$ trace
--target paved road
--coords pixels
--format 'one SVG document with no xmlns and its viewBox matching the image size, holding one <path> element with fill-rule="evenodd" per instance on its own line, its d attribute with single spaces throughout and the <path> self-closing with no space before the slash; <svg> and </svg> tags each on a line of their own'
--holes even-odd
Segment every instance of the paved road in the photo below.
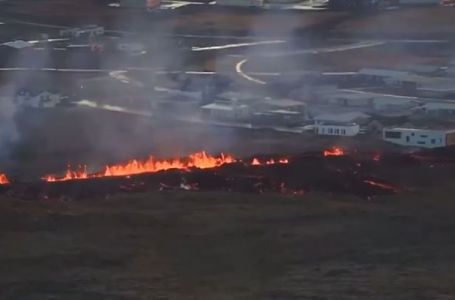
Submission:
<svg viewBox="0 0 455 300">
<path fill-rule="evenodd" d="M 379 41 L 370 41 L 368 42 L 360 42 L 352 44 L 342 45 L 330 47 L 317 48 L 313 49 L 302 49 L 290 51 L 282 52 L 269 53 L 257 54 L 256 57 L 273 58 L 292 55 L 314 55 L 326 53 L 330 53 L 347 51 L 365 48 L 374 47 L 380 46 L 385 44 L 385 42 Z M 235 67 L 235 70 L 238 75 L 247 80 L 256 84 L 265 85 L 266 81 L 252 76 L 247 72 L 243 70 L 245 66 L 248 61 L 248 58 L 244 58 L 237 63 Z"/>
</svg>

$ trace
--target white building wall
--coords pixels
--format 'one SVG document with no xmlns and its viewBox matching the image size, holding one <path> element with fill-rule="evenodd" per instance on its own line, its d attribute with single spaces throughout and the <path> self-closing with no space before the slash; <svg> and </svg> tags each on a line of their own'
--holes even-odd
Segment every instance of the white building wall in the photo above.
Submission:
<svg viewBox="0 0 455 300">
<path fill-rule="evenodd" d="M 356 124 L 348 125 L 339 125 L 319 124 L 315 124 L 314 126 L 316 134 L 321 135 L 342 136 L 354 136 L 360 133 L 360 126 Z"/>
<path fill-rule="evenodd" d="M 383 140 L 400 145 L 407 146 L 412 146 L 425 148 L 429 148 L 446 147 L 446 140 L 447 132 L 442 130 L 436 130 L 414 129 L 406 129 L 397 128 L 393 129 L 383 129 Z"/>
</svg>

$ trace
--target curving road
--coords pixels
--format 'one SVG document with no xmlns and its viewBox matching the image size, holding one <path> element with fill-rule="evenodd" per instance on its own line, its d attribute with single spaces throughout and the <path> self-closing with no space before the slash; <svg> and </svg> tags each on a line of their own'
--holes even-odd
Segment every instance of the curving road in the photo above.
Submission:
<svg viewBox="0 0 455 300">
<path fill-rule="evenodd" d="M 332 47 L 327 47 L 311 49 L 304 49 L 292 51 L 270 53 L 260 54 L 255 57 L 272 58 L 294 55 L 314 55 L 326 53 L 340 52 L 353 50 L 358 49 L 381 46 L 387 43 L 384 41 L 369 41 L 367 42 L 360 42 L 352 44 L 336 46 Z M 243 78 L 247 80 L 256 84 L 264 85 L 267 83 L 260 79 L 253 77 L 242 69 L 248 61 L 248 58 L 244 58 L 244 59 L 238 62 L 235 67 L 236 73 Z"/>
</svg>

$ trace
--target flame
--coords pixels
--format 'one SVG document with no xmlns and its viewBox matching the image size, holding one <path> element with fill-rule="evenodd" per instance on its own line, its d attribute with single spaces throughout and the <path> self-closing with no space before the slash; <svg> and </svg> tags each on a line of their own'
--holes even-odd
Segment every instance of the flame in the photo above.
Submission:
<svg viewBox="0 0 455 300">
<path fill-rule="evenodd" d="M 323 153 L 323 154 L 325 157 L 330 156 L 341 156 L 345 155 L 345 152 L 343 148 L 339 147 L 332 147 L 334 148 L 324 150 Z"/>
<path fill-rule="evenodd" d="M 397 193 L 399 192 L 399 189 L 396 187 L 392 185 L 375 181 L 373 180 L 364 180 L 363 182 L 366 184 L 386 190 L 388 190 Z"/>
<path fill-rule="evenodd" d="M 251 164 L 252 165 L 254 166 L 261 165 L 260 161 L 256 158 L 254 158 Z"/>
<path fill-rule="evenodd" d="M 230 164 L 241 161 L 230 155 L 222 154 L 218 157 L 210 155 L 203 151 L 192 154 L 185 158 L 181 158 L 165 160 L 158 160 L 151 155 L 146 161 L 134 160 L 121 164 L 109 165 L 105 166 L 103 170 L 93 173 L 89 173 L 86 166 L 80 166 L 76 169 L 72 169 L 70 165 L 63 176 L 59 177 L 55 175 L 48 175 L 41 178 L 48 182 L 54 182 L 85 179 L 105 177 L 122 176 L 127 176 L 148 173 L 154 173 L 171 169 L 188 170 L 193 168 L 200 169 L 205 169 L 218 167 L 226 164 Z M 289 164 L 288 158 L 272 159 L 263 162 L 255 158 L 247 165 L 259 166 L 279 164 Z"/>
<path fill-rule="evenodd" d="M 0 185 L 5 185 L 10 183 L 10 182 L 6 175 L 2 173 L 0 173 Z"/>
<path fill-rule="evenodd" d="M 290 161 L 286 158 L 281 158 L 277 160 L 272 158 L 268 160 L 262 162 L 257 158 L 253 158 L 252 162 L 251 163 L 252 166 L 260 166 L 267 165 L 284 164 L 288 164 L 289 162 Z"/>
<path fill-rule="evenodd" d="M 43 178 L 44 180 L 49 182 L 64 181 L 80 179 L 86 179 L 90 177 L 87 171 L 87 170 L 86 166 L 81 167 L 80 165 L 77 170 L 72 170 L 70 165 L 69 167 L 68 165 L 67 171 L 66 171 L 64 176 L 60 178 L 57 177 L 52 175 L 48 175 Z"/>
<path fill-rule="evenodd" d="M 372 160 L 373 158 L 373 161 L 379 162 L 381 159 L 381 154 L 374 154 Z"/>
<path fill-rule="evenodd" d="M 124 164 L 108 165 L 102 171 L 94 173 L 88 173 L 86 166 L 80 167 L 76 170 L 72 170 L 70 166 L 68 168 L 64 176 L 60 177 L 53 175 L 48 175 L 42 178 L 48 182 L 52 182 L 73 180 L 93 178 L 119 176 L 126 176 L 147 173 L 153 173 L 173 169 L 188 170 L 192 168 L 203 169 L 218 167 L 222 165 L 237 162 L 232 156 L 222 154 L 218 157 L 212 156 L 203 151 L 192 154 L 185 158 L 166 160 L 158 160 L 151 155 L 146 161 L 131 160 Z"/>
</svg>

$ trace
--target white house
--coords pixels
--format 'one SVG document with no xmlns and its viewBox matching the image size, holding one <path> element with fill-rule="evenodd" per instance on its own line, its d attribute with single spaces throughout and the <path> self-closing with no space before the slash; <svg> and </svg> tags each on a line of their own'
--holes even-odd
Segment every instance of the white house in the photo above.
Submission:
<svg viewBox="0 0 455 300">
<path fill-rule="evenodd" d="M 27 91 L 21 91 L 16 94 L 16 104 L 20 107 L 43 108 L 51 108 L 55 107 L 60 104 L 63 98 L 60 94 L 56 93 L 52 93 L 48 91 L 42 91 L 35 94 L 31 93 Z"/>
<path fill-rule="evenodd" d="M 321 135 L 348 136 L 354 136 L 360 133 L 360 127 L 359 123 L 366 123 L 370 119 L 369 115 L 359 112 L 348 112 L 344 113 L 339 113 L 321 114 L 314 117 L 314 130 L 316 134 Z"/>
<path fill-rule="evenodd" d="M 343 136 L 356 136 L 360 131 L 360 127 L 358 124 L 352 123 L 315 123 L 314 126 L 315 133 L 319 135 Z"/>
<path fill-rule="evenodd" d="M 383 140 L 389 142 L 400 145 L 406 146 L 410 146 L 426 148 L 432 148 L 445 147 L 451 145 L 455 145 L 455 130 L 445 130 L 427 129 L 405 128 L 387 128 L 383 130 Z"/>
</svg>

